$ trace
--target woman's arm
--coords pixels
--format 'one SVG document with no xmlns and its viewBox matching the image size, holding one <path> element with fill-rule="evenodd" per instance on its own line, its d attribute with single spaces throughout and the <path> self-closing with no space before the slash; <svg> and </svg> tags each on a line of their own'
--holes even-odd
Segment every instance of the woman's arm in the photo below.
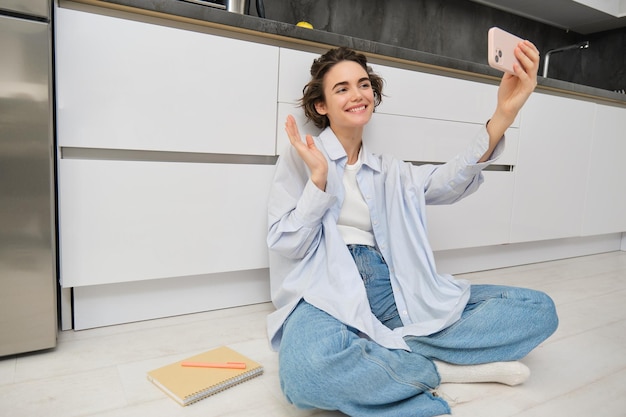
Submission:
<svg viewBox="0 0 626 417">
<path fill-rule="evenodd" d="M 322 191 L 326 184 L 328 165 L 325 155 L 317 149 L 312 137 L 307 136 L 307 144 L 301 141 L 295 122 L 290 115 L 287 122 L 286 127 L 292 146 L 279 159 L 271 189 L 268 204 L 268 231 L 267 242 L 269 249 L 291 259 L 301 259 L 319 244 L 322 232 L 322 219 L 328 208 L 334 204 L 336 198 Z M 311 165 L 317 169 L 314 173 Z"/>
</svg>

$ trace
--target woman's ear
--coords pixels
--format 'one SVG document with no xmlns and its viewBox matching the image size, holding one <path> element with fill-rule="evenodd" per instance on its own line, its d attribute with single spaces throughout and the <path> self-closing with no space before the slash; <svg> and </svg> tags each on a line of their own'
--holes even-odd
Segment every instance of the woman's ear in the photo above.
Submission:
<svg viewBox="0 0 626 417">
<path fill-rule="evenodd" d="M 326 115 L 327 113 L 326 106 L 324 101 L 321 100 L 315 103 L 315 109 L 318 114 L 322 115 Z"/>
</svg>

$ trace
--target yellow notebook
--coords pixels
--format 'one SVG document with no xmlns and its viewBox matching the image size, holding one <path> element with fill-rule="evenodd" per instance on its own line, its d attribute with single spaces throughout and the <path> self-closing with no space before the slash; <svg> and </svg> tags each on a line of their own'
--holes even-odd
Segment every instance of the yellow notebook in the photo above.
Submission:
<svg viewBox="0 0 626 417">
<path fill-rule="evenodd" d="M 231 387 L 263 373 L 263 368 L 260 364 L 237 352 L 225 346 L 222 346 L 169 365 L 148 372 L 148 379 L 180 404 L 185 406 Z M 183 362 L 220 364 L 230 362 L 245 363 L 245 369 L 232 369 L 192 366 L 182 366 Z"/>
</svg>

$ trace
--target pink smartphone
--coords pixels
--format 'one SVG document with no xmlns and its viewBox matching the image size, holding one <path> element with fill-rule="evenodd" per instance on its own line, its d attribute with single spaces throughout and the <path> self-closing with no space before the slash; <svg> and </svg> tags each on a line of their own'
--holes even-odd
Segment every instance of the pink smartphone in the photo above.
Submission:
<svg viewBox="0 0 626 417">
<path fill-rule="evenodd" d="M 514 74 L 513 65 L 516 61 L 519 64 L 518 60 L 514 57 L 514 50 L 522 39 L 501 29 L 496 27 L 491 27 L 488 32 L 488 61 L 490 66 L 501 71 Z"/>
</svg>

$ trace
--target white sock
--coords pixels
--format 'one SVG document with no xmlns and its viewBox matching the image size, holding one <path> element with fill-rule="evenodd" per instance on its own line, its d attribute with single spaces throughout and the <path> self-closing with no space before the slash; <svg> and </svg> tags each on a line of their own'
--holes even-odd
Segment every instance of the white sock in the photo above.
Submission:
<svg viewBox="0 0 626 417">
<path fill-rule="evenodd" d="M 476 365 L 456 365 L 435 360 L 434 362 L 441 378 L 441 383 L 475 383 L 494 382 L 512 386 L 520 384 L 526 381 L 530 375 L 530 371 L 528 367 L 520 362 L 516 361 L 506 362 L 495 362 Z"/>
</svg>

